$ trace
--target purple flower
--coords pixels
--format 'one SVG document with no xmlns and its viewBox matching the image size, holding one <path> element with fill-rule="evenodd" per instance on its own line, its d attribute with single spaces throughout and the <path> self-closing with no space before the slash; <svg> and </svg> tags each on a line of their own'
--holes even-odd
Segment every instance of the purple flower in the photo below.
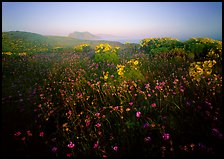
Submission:
<svg viewBox="0 0 224 159">
<path fill-rule="evenodd" d="M 52 152 L 56 153 L 58 149 L 57 147 L 53 147 L 52 150 Z"/>
<path fill-rule="evenodd" d="M 202 150 L 203 150 L 207 147 L 202 143 L 198 143 L 198 147 Z"/>
<path fill-rule="evenodd" d="M 220 139 L 222 139 L 223 136 L 221 132 L 220 134 L 220 131 L 218 129 L 214 128 L 212 130 L 212 134 Z"/>
<path fill-rule="evenodd" d="M 162 137 L 163 137 L 164 140 L 168 140 L 170 137 L 171 136 L 167 133 L 164 133 Z"/>
<path fill-rule="evenodd" d="M 147 128 L 150 126 L 148 123 L 145 123 L 143 127 L 144 128 L 146 129 Z"/>
</svg>

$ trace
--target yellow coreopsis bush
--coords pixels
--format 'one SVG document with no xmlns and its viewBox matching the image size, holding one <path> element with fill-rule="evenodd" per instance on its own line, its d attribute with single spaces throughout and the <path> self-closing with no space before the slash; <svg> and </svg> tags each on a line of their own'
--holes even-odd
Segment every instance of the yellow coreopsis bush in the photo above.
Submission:
<svg viewBox="0 0 224 159">
<path fill-rule="evenodd" d="M 74 47 L 74 48 L 76 52 L 86 52 L 90 50 L 90 45 L 88 44 L 83 44 L 79 45 Z"/>
<path fill-rule="evenodd" d="M 214 59 L 213 61 L 209 60 L 208 61 L 200 62 L 194 62 L 190 64 L 189 70 L 189 74 L 193 79 L 194 80 L 198 81 L 199 82 L 203 76 L 207 77 L 207 76 L 211 75 L 212 71 L 212 67 L 216 64 L 216 62 Z"/>
<path fill-rule="evenodd" d="M 109 44 L 105 43 L 106 44 L 101 44 L 96 46 L 95 49 L 95 53 L 94 58 L 96 62 L 111 62 L 117 64 L 118 62 L 118 55 L 119 47 L 116 47 L 112 48 Z"/>
</svg>

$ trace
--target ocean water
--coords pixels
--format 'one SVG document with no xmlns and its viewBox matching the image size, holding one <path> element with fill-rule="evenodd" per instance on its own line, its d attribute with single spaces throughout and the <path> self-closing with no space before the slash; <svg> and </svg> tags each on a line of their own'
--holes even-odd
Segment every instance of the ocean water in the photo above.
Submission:
<svg viewBox="0 0 224 159">
<path fill-rule="evenodd" d="M 117 41 L 123 43 L 123 44 L 127 42 L 132 43 L 140 44 L 140 40 L 143 40 L 141 39 L 121 39 L 119 40 L 119 39 L 115 41 Z"/>
<path fill-rule="evenodd" d="M 119 42 L 123 44 L 127 43 L 125 42 L 133 43 L 140 44 L 140 40 L 143 40 L 141 39 L 103 39 L 101 40 L 106 40 Z"/>
</svg>

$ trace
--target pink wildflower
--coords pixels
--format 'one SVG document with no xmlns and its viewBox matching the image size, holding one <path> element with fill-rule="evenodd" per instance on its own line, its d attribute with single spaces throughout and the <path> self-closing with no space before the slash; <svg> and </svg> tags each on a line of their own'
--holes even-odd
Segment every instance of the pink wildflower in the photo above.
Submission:
<svg viewBox="0 0 224 159">
<path fill-rule="evenodd" d="M 67 153 L 66 155 L 67 157 L 71 157 L 72 155 L 72 153 Z"/>
<path fill-rule="evenodd" d="M 113 149 L 114 151 L 118 151 L 118 146 L 114 146 Z"/>
<path fill-rule="evenodd" d="M 150 105 L 153 107 L 156 107 L 156 103 L 154 103 Z"/>
<path fill-rule="evenodd" d="M 163 87 L 160 86 L 158 84 L 155 88 L 159 90 Z"/>
<path fill-rule="evenodd" d="M 133 104 L 133 102 L 130 102 L 129 105 L 132 106 Z"/>
<path fill-rule="evenodd" d="M 146 142 L 150 142 L 151 141 L 151 137 L 147 136 L 149 137 L 145 137 L 144 140 Z"/>
<path fill-rule="evenodd" d="M 30 130 L 28 130 L 27 133 L 28 136 L 32 136 L 32 134 Z"/>
<path fill-rule="evenodd" d="M 44 135 L 44 132 L 40 132 L 39 135 L 41 137 L 45 136 Z"/>
<path fill-rule="evenodd" d="M 176 83 L 180 80 L 176 79 L 175 79 L 173 83 L 174 84 L 178 84 Z"/>
<path fill-rule="evenodd" d="M 117 111 L 119 107 L 117 106 L 113 108 L 115 109 L 113 110 L 116 110 Z"/>
<path fill-rule="evenodd" d="M 95 116 L 99 118 L 100 117 L 100 113 L 95 113 Z"/>
<path fill-rule="evenodd" d="M 22 133 L 19 131 L 14 134 L 16 136 L 20 136 Z"/>
<path fill-rule="evenodd" d="M 90 123 L 90 121 L 88 119 L 86 122 L 86 127 L 89 127 Z"/>
<path fill-rule="evenodd" d="M 95 126 L 99 128 L 100 126 L 101 128 L 101 124 L 99 123 L 98 122 Z"/>
<path fill-rule="evenodd" d="M 76 145 L 75 144 L 74 145 L 71 141 L 67 146 L 68 148 L 72 148 Z"/>
<path fill-rule="evenodd" d="M 98 141 L 94 144 L 93 148 L 96 149 L 97 149 L 99 145 L 99 141 Z"/>
<path fill-rule="evenodd" d="M 52 152 L 56 153 L 58 148 L 57 147 L 53 147 L 52 150 Z"/>
<path fill-rule="evenodd" d="M 168 140 L 170 137 L 171 136 L 167 133 L 164 133 L 162 137 L 163 137 L 164 140 Z"/>
<path fill-rule="evenodd" d="M 136 112 L 136 116 L 138 119 L 141 115 L 141 112 Z"/>
</svg>

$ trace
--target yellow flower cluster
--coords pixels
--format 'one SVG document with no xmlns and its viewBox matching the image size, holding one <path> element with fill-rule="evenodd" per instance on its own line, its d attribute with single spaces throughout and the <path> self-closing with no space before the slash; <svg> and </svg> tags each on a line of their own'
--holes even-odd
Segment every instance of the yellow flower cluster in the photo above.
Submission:
<svg viewBox="0 0 224 159">
<path fill-rule="evenodd" d="M 124 73 L 124 70 L 125 66 L 123 65 L 117 65 L 117 67 L 116 68 L 119 76 L 123 77 Z"/>
<path fill-rule="evenodd" d="M 140 46 L 143 47 L 148 45 L 148 43 L 153 39 L 151 38 L 146 38 L 140 41 Z"/>
<path fill-rule="evenodd" d="M 12 55 L 14 53 L 8 52 L 2 52 L 2 55 Z"/>
<path fill-rule="evenodd" d="M 109 51 L 111 51 L 112 47 L 108 44 L 107 43 L 105 44 L 101 44 L 97 46 L 96 45 L 95 52 L 96 53 L 105 53 Z"/>
<path fill-rule="evenodd" d="M 21 53 L 19 53 L 19 56 L 26 56 L 28 54 L 25 52 Z"/>
<path fill-rule="evenodd" d="M 149 45 L 149 43 L 151 43 L 157 47 L 159 47 L 162 45 L 159 45 L 167 41 L 180 41 L 178 39 L 174 38 L 165 37 L 163 38 L 146 38 L 140 41 L 140 45 L 141 47 L 145 47 Z"/>
<path fill-rule="evenodd" d="M 107 80 L 109 75 L 109 74 L 108 70 L 107 72 L 103 72 L 104 80 Z"/>
<path fill-rule="evenodd" d="M 75 50 L 80 52 L 84 51 L 85 48 L 89 47 L 89 44 L 80 44 L 82 45 L 75 46 Z"/>
<path fill-rule="evenodd" d="M 200 81 L 202 76 L 207 76 L 211 74 L 212 72 L 212 68 L 216 63 L 216 62 L 214 59 L 213 61 L 209 60 L 210 61 L 198 62 L 194 62 L 190 64 L 189 73 L 190 76 L 194 78 L 192 79 L 195 80 L 199 82 Z"/>
<path fill-rule="evenodd" d="M 220 58 L 222 61 L 222 45 L 220 45 L 218 46 L 216 47 L 218 48 L 214 48 L 209 51 L 207 55 L 207 57 L 214 58 L 212 59 L 216 58 Z"/>
<path fill-rule="evenodd" d="M 131 60 L 127 62 L 127 64 L 131 64 L 131 68 L 132 67 L 136 70 L 137 70 L 137 66 L 139 63 L 139 61 L 137 60 L 131 59 Z"/>
<path fill-rule="evenodd" d="M 137 65 L 139 64 L 139 61 L 137 60 L 131 59 L 133 60 L 131 60 L 127 62 L 128 64 Z"/>
</svg>

